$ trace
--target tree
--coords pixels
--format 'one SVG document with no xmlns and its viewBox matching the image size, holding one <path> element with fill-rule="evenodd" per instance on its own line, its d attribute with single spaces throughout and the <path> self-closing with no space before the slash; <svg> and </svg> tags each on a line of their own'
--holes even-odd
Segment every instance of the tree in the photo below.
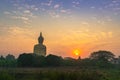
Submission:
<svg viewBox="0 0 120 80">
<path fill-rule="evenodd" d="M 14 55 L 8 54 L 5 59 L 6 59 L 6 67 L 16 67 L 17 63 Z"/>
<path fill-rule="evenodd" d="M 115 56 L 112 52 L 108 51 L 103 51 L 105 50 L 101 51 L 93 52 L 90 56 L 90 60 L 91 60 L 93 65 L 100 68 L 110 68 L 114 67 L 113 63 L 111 62 L 114 60 L 114 56 Z"/>
<path fill-rule="evenodd" d="M 6 66 L 6 62 L 4 56 L 1 55 L 0 58 L 0 67 L 5 67 Z"/>
<path fill-rule="evenodd" d="M 29 54 L 24 53 L 22 54 L 18 57 L 17 62 L 19 67 L 33 67 L 34 59 L 33 53 L 29 53 Z"/>
<path fill-rule="evenodd" d="M 5 60 L 5 59 L 1 54 L 0 59 L 1 60 Z"/>
<path fill-rule="evenodd" d="M 34 55 L 34 67 L 42 67 L 46 66 L 46 58 L 43 56 Z"/>
<path fill-rule="evenodd" d="M 75 59 L 70 57 L 65 57 L 63 63 L 64 66 L 77 66 L 78 60 Z"/>
<path fill-rule="evenodd" d="M 47 64 L 47 66 L 60 66 L 62 61 L 62 58 L 58 56 L 54 55 L 50 55 L 52 54 L 48 55 L 46 58 Z"/>
<path fill-rule="evenodd" d="M 120 64 L 120 55 L 118 58 L 118 64 Z"/>
<path fill-rule="evenodd" d="M 98 52 L 94 52 L 90 55 L 90 59 L 97 60 L 108 61 L 108 62 L 113 60 L 115 55 L 111 52 L 109 51 L 96 51 Z"/>
<path fill-rule="evenodd" d="M 15 57 L 13 55 L 9 54 L 6 56 L 7 61 L 8 60 L 15 60 Z"/>
</svg>

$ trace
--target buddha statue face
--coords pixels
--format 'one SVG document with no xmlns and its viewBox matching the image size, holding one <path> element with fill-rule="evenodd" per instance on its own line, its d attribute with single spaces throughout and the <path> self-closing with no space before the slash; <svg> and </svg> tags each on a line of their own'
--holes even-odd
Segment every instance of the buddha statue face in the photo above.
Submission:
<svg viewBox="0 0 120 80">
<path fill-rule="evenodd" d="M 38 39 L 39 44 L 43 44 L 44 39 L 42 35 L 42 32 L 40 32 L 40 35 Z"/>
</svg>

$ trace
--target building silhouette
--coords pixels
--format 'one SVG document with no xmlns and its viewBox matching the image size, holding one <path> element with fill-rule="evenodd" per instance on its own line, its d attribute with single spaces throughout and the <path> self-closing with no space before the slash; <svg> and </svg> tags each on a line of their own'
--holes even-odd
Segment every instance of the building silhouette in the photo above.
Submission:
<svg viewBox="0 0 120 80">
<path fill-rule="evenodd" d="M 37 43 L 34 47 L 34 52 L 33 50 L 34 54 L 41 56 L 45 56 L 46 54 L 46 47 L 43 43 L 44 41 L 44 37 L 42 36 L 42 32 L 40 32 L 40 35 L 38 39 L 38 45 Z"/>
</svg>

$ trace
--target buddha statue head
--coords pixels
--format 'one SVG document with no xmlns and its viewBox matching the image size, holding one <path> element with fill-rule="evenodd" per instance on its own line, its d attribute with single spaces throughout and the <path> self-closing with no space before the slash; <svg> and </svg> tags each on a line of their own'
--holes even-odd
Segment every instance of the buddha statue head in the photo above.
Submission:
<svg viewBox="0 0 120 80">
<path fill-rule="evenodd" d="M 44 38 L 42 35 L 42 32 L 40 32 L 40 35 L 38 39 L 39 44 L 43 44 Z"/>
</svg>

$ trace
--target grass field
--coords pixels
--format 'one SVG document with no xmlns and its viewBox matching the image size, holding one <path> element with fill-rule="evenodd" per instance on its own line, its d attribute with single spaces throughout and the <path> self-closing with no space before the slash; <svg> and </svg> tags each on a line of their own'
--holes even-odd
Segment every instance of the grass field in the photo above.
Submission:
<svg viewBox="0 0 120 80">
<path fill-rule="evenodd" d="M 107 70 L 103 69 L 82 69 L 76 68 L 70 67 L 72 68 L 65 67 L 67 68 L 0 68 L 0 80 L 120 80 L 120 70 L 114 69 L 105 69 Z"/>
</svg>

